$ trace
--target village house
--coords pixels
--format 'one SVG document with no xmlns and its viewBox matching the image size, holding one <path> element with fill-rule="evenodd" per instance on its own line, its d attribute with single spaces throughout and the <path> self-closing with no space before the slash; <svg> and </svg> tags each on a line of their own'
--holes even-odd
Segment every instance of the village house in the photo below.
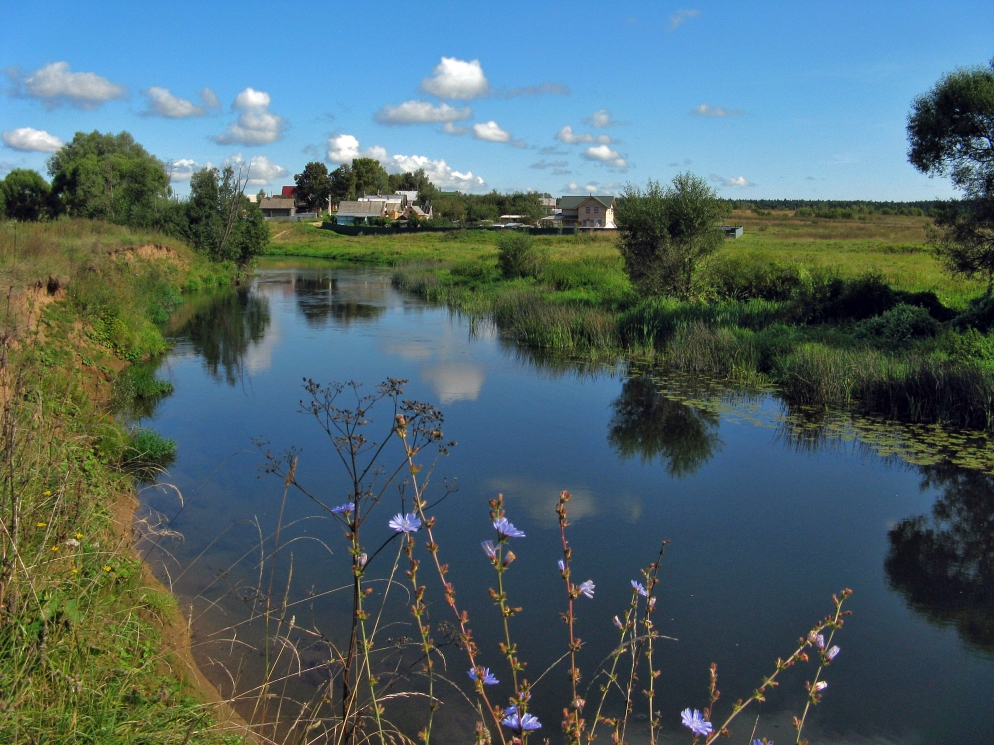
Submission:
<svg viewBox="0 0 994 745">
<path fill-rule="evenodd" d="M 559 204 L 561 224 L 563 228 L 590 228 L 617 229 L 614 220 L 614 211 L 615 197 L 605 195 L 588 195 L 586 196 L 564 196 L 559 199 Z"/>
<path fill-rule="evenodd" d="M 296 208 L 294 198 L 274 197 L 261 199 L 259 206 L 264 216 L 268 218 L 279 217 L 284 217 L 288 218 L 296 215 Z"/>
</svg>

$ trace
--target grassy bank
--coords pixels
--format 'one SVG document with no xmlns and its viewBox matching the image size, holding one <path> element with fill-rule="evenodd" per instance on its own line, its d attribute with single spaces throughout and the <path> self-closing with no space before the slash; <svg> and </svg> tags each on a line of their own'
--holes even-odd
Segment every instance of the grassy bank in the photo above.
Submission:
<svg viewBox="0 0 994 745">
<path fill-rule="evenodd" d="M 128 364 L 162 352 L 167 347 L 158 327 L 180 303 L 182 288 L 230 282 L 233 269 L 207 263 L 177 241 L 99 223 L 61 221 L 47 224 L 19 225 L 0 234 L 0 274 L 6 290 L 0 356 L 2 451 L 0 478 L 0 738 L 4 743 L 215 743 L 223 739 L 204 705 L 189 658 L 183 648 L 184 632 L 172 596 L 152 582 L 131 548 L 131 516 L 134 503 L 133 471 L 169 456 L 171 444 L 152 432 L 131 430 L 109 414 L 105 405 L 115 393 L 135 399 L 163 394 L 163 384 L 139 373 L 120 373 Z"/>
<path fill-rule="evenodd" d="M 538 237 L 534 243 L 546 260 L 537 278 L 507 280 L 498 272 L 493 234 L 476 232 L 350 238 L 302 225 L 282 225 L 274 230 L 273 254 L 315 256 L 393 265 L 397 287 L 475 316 L 489 316 L 505 335 L 530 346 L 595 357 L 625 355 L 658 361 L 677 371 L 776 385 L 792 403 L 849 407 L 908 421 L 941 422 L 972 428 L 994 427 L 994 305 L 970 303 L 983 291 L 979 284 L 947 276 L 924 243 L 926 218 L 891 216 L 838 220 L 743 212 L 729 220 L 746 228 L 743 238 L 728 242 L 708 268 L 694 302 L 638 298 L 626 278 L 613 236 Z"/>
</svg>

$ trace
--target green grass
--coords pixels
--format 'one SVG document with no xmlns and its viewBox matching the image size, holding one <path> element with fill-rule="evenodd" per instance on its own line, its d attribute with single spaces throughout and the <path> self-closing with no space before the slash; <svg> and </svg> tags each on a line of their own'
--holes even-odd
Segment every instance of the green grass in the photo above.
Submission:
<svg viewBox="0 0 994 745">
<path fill-rule="evenodd" d="M 166 349 L 159 326 L 177 306 L 184 283 L 230 281 L 228 269 L 208 265 L 184 246 L 166 238 L 99 223 L 61 222 L 19 226 L 15 250 L 13 231 L 0 235 L 0 273 L 12 289 L 0 323 L 0 387 L 5 405 L 0 412 L 0 660 L 0 741 L 7 743 L 219 743 L 225 740 L 185 672 L 185 664 L 165 635 L 177 610 L 167 593 L 150 583 L 128 540 L 134 484 L 131 466 L 137 452 L 144 462 L 168 458 L 175 445 L 147 429 L 130 434 L 102 405 L 123 390 L 131 400 L 161 397 L 169 388 L 143 368 L 116 377 L 115 369 Z M 120 379 L 113 392 L 109 380 Z"/>
</svg>

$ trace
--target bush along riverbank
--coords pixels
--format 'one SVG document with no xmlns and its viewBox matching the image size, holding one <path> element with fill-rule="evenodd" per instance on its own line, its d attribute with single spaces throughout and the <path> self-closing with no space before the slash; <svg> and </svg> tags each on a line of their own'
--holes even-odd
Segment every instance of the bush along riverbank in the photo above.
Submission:
<svg viewBox="0 0 994 745">
<path fill-rule="evenodd" d="M 19 226 L 0 235 L 0 273 L 7 287 L 0 344 L 0 446 L 0 741 L 7 743 L 76 742 L 123 743 L 221 743 L 226 737 L 203 702 L 205 693 L 185 646 L 185 633 L 174 598 L 150 578 L 131 546 L 135 470 L 169 461 L 174 445 L 152 431 L 131 428 L 107 412 L 113 397 L 135 404 L 168 393 L 169 387 L 136 365 L 168 347 L 158 327 L 180 304 L 183 290 L 230 283 L 238 272 L 233 265 L 211 263 L 176 240 L 98 222 L 60 221 Z"/>
<path fill-rule="evenodd" d="M 967 303 L 944 301 L 933 292 L 913 292 L 893 288 L 880 273 L 845 274 L 837 269 L 819 268 L 757 256 L 717 255 L 701 272 L 692 296 L 683 300 L 666 297 L 640 298 L 622 270 L 620 256 L 579 251 L 571 258 L 560 251 L 515 277 L 499 269 L 496 251 L 460 261 L 413 264 L 395 269 L 394 286 L 468 314 L 491 319 L 501 333 L 521 343 L 577 355 L 597 357 L 625 356 L 659 363 L 675 371 L 777 386 L 792 404 L 840 406 L 910 422 L 937 422 L 981 430 L 994 428 L 994 298 L 979 296 Z"/>
</svg>

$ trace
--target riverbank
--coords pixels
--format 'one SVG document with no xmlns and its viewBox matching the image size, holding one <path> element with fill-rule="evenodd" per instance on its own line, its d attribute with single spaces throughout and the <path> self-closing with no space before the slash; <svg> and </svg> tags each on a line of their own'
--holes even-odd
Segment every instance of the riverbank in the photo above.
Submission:
<svg viewBox="0 0 994 745">
<path fill-rule="evenodd" d="M 980 285 L 946 275 L 924 242 L 927 217 L 874 216 L 856 220 L 830 220 L 781 214 L 736 213 L 732 220 L 747 227 L 743 238 L 727 242 L 705 273 L 697 298 L 691 301 L 638 297 L 625 276 L 613 235 L 538 237 L 533 244 L 544 257 L 544 268 L 533 278 L 508 280 L 498 273 L 493 235 L 483 231 L 447 234 L 347 237 L 301 225 L 274 228 L 270 255 L 301 255 L 393 265 L 397 287 L 474 316 L 491 318 L 503 334 L 519 342 L 574 355 L 605 357 L 624 355 L 664 365 L 675 371 L 776 386 L 792 404 L 844 407 L 910 422 L 940 422 L 966 428 L 989 429 L 994 423 L 994 304 L 978 300 Z"/>
<path fill-rule="evenodd" d="M 0 276 L 8 289 L 0 345 L 0 390 L 3 399 L 0 517 L 0 740 L 13 743 L 58 742 L 132 743 L 145 740 L 219 744 L 227 738 L 207 705 L 213 694 L 191 662 L 183 618 L 172 596 L 154 580 L 132 548 L 135 468 L 154 467 L 154 459 L 170 451 L 171 443 L 150 432 L 133 431 L 110 412 L 111 400 L 125 394 L 133 399 L 163 394 L 162 384 L 121 373 L 130 364 L 161 353 L 168 347 L 158 327 L 182 301 L 182 290 L 229 283 L 235 277 L 235 267 L 208 263 L 177 240 L 102 223 L 67 221 L 9 226 L 0 237 Z"/>
</svg>

